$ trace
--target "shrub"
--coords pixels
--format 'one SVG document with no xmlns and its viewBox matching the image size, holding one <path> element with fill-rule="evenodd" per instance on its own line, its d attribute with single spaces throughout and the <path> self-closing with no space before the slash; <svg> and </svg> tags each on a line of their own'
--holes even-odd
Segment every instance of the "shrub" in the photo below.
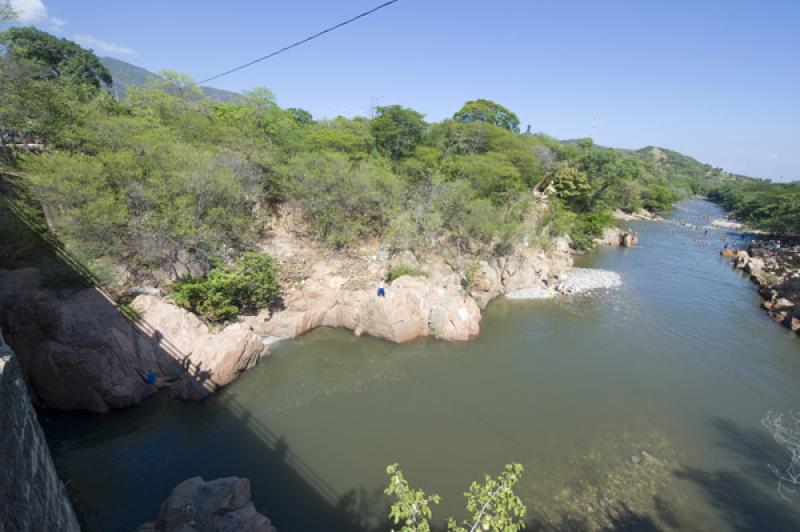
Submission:
<svg viewBox="0 0 800 532">
<path fill-rule="evenodd" d="M 517 532 L 524 527 L 524 517 L 527 511 L 523 501 L 514 493 L 514 487 L 520 479 L 524 470 L 519 463 L 506 464 L 503 471 L 495 478 L 485 475 L 483 484 L 474 481 L 464 495 L 467 501 L 465 506 L 471 516 L 460 524 L 452 517 L 448 518 L 447 527 L 448 532 L 472 532 L 476 530 L 489 531 Z M 440 504 L 441 498 L 438 494 L 427 495 L 423 490 L 412 488 L 397 463 L 387 467 L 387 473 L 391 479 L 385 493 L 394 499 L 390 507 L 389 518 L 396 525 L 403 523 L 400 532 L 431 532 L 432 504 Z"/>
<path fill-rule="evenodd" d="M 610 213 L 603 211 L 595 211 L 593 212 L 583 213 L 577 216 L 570 232 L 575 248 L 579 250 L 586 250 L 592 248 L 594 243 L 594 239 L 602 235 L 603 229 L 611 225 L 613 218 Z"/>
<path fill-rule="evenodd" d="M 427 276 L 426 272 L 418 268 L 408 265 L 409 264 L 400 263 L 391 269 L 387 277 L 387 281 L 390 282 L 403 276 Z"/>
<path fill-rule="evenodd" d="M 383 231 L 388 224 L 390 211 L 396 199 L 402 193 L 402 183 L 399 178 L 380 165 L 365 161 L 353 163 L 345 155 L 334 153 L 318 153 L 296 156 L 286 167 L 287 182 L 291 183 L 291 201 L 301 209 L 313 236 L 336 247 L 343 247 L 369 235 Z"/>
<path fill-rule="evenodd" d="M 545 217 L 543 222 L 549 229 L 550 235 L 555 236 L 567 234 L 571 237 L 574 247 L 579 250 L 586 250 L 593 247 L 594 239 L 600 236 L 605 228 L 611 225 L 613 221 L 613 217 L 610 212 L 602 210 L 576 213 L 568 209 L 559 199 L 551 203 L 551 207 Z"/>
<path fill-rule="evenodd" d="M 274 263 L 269 255 L 252 252 L 242 253 L 233 267 L 216 267 L 203 277 L 186 276 L 177 281 L 173 286 L 172 299 L 179 305 L 213 322 L 225 321 L 234 317 L 243 311 L 254 311 L 267 305 L 279 292 Z"/>
</svg>

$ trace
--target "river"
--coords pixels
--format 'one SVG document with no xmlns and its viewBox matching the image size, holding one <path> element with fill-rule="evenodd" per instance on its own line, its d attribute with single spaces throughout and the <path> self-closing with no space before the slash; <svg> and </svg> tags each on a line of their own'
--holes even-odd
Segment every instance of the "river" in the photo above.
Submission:
<svg viewBox="0 0 800 532">
<path fill-rule="evenodd" d="M 314 530 L 385 530 L 385 466 L 398 461 L 412 484 L 444 497 L 433 513 L 439 523 L 451 513 L 464 518 L 463 490 L 485 473 L 497 474 L 505 463 L 517 461 L 526 468 L 517 490 L 529 508 L 530 528 L 583 529 L 800 530 L 800 505 L 783 501 L 776 492 L 776 480 L 765 464 L 788 465 L 789 457 L 759 424 L 769 410 L 782 411 L 800 407 L 800 340 L 767 318 L 753 285 L 718 254 L 724 232 L 680 226 L 682 220 L 702 226 L 723 213 L 714 205 L 698 199 L 678 205 L 665 222 L 632 222 L 642 241 L 635 249 L 602 249 L 580 259 L 580 265 L 619 272 L 623 287 L 597 293 L 543 301 L 495 300 L 485 312 L 479 338 L 463 344 L 423 339 L 400 346 L 338 330 L 320 329 L 279 347 L 270 358 L 203 404 L 183 403 L 158 396 L 137 407 L 102 415 L 39 413 L 58 467 L 89 530 L 130 530 L 154 517 L 173 485 L 198 474 L 207 480 L 236 474 L 251 479 L 255 505 L 283 532 Z"/>
</svg>

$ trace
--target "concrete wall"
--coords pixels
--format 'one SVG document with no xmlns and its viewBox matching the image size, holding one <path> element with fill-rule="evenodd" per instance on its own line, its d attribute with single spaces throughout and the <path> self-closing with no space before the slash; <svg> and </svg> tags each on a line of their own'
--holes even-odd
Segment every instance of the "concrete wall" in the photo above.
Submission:
<svg viewBox="0 0 800 532">
<path fill-rule="evenodd" d="M 79 532 L 80 528 L 62 483 L 58 477 L 40 425 L 30 401 L 22 375 L 15 356 L 3 342 L 0 332 L 0 532 L 34 531 Z"/>
</svg>

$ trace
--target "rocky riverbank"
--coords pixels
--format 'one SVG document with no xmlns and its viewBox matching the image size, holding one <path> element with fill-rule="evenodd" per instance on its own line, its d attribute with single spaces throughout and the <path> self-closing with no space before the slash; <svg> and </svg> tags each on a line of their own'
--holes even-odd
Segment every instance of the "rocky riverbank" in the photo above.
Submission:
<svg viewBox="0 0 800 532">
<path fill-rule="evenodd" d="M 252 329 L 262 335 L 289 339 L 321 326 L 351 329 L 356 335 L 366 334 L 400 343 L 422 336 L 429 336 L 450 341 L 468 340 L 480 332 L 481 311 L 492 299 L 515 289 L 540 286 L 572 265 L 572 257 L 567 240 L 558 240 L 549 252 L 530 246 L 520 245 L 507 256 L 481 260 L 445 252 L 424 257 L 405 252 L 390 256 L 374 242 L 349 255 L 336 254 L 295 237 L 291 230 L 277 226 L 272 237 L 262 248 L 277 260 L 286 277 L 282 283 L 285 287 L 284 308 L 265 319 L 250 322 Z M 378 282 L 400 267 L 409 267 L 415 274 L 402 276 L 387 284 L 384 298 L 377 295 Z"/>
<path fill-rule="evenodd" d="M 800 238 L 796 237 L 762 238 L 750 241 L 744 249 L 724 249 L 722 255 L 730 258 L 736 268 L 749 274 L 752 281 L 758 285 L 758 292 L 765 299 L 761 306 L 766 309 L 772 319 L 800 335 Z"/>
<path fill-rule="evenodd" d="M 642 208 L 632 212 L 626 212 L 616 208 L 613 212 L 614 219 L 625 221 L 643 220 L 644 221 L 662 221 L 665 219 L 658 214 L 647 210 Z"/>
<path fill-rule="evenodd" d="M 268 355 L 270 342 L 291 339 L 317 327 L 347 328 L 357 335 L 365 334 L 400 343 L 427 336 L 449 341 L 466 341 L 480 333 L 481 312 L 491 300 L 501 295 L 553 290 L 556 286 L 582 278 L 580 273 L 571 277 L 572 255 L 567 237 L 557 239 L 545 250 L 522 241 L 509 254 L 482 259 L 445 248 L 421 258 L 407 251 L 391 256 L 374 241 L 345 255 L 314 243 L 284 219 L 273 226 L 260 246 L 278 262 L 284 296 L 280 305 L 221 327 L 211 327 L 161 294 L 157 287 L 140 287 L 128 308 L 120 309 L 105 292 L 93 286 L 60 289 L 44 287 L 37 269 L 0 270 L 0 320 L 19 356 L 21 368 L 37 405 L 47 408 L 100 412 L 133 405 L 164 387 L 173 398 L 200 400 L 227 384 Z M 603 243 L 628 246 L 636 244 L 636 233 L 613 228 L 604 233 Z M 379 281 L 402 269 L 412 274 L 402 275 L 387 284 L 384 298 L 377 295 Z M 600 286 L 613 286 L 619 279 L 600 279 Z"/>
</svg>

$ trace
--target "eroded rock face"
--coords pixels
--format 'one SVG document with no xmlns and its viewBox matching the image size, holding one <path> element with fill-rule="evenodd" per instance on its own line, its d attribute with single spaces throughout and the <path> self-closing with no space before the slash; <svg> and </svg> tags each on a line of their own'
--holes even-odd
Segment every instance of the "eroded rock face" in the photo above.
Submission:
<svg viewBox="0 0 800 532">
<path fill-rule="evenodd" d="M 193 477 L 177 485 L 162 505 L 155 522 L 142 524 L 135 532 L 236 532 L 240 531 L 257 532 L 276 532 L 270 520 L 256 510 L 251 500 L 251 489 L 249 480 L 237 477 L 228 477 L 205 482 L 201 477 Z"/>
<path fill-rule="evenodd" d="M 314 266 L 300 288 L 290 291 L 284 299 L 285 309 L 255 329 L 264 334 L 290 339 L 319 326 L 348 328 L 358 335 L 367 334 L 400 343 L 422 336 L 429 336 L 450 341 L 467 340 L 479 334 L 481 311 L 491 299 L 517 288 L 540 285 L 554 272 L 569 267 L 572 258 L 568 251 L 555 252 L 548 256 L 536 249 L 524 248 L 507 257 L 477 261 L 470 266 L 471 283 L 466 281 L 464 272 L 458 272 L 442 260 L 423 263 L 409 253 L 392 259 L 392 263 L 412 264 L 426 273 L 422 276 L 402 276 L 387 286 L 385 298 L 377 295 L 377 284 L 385 274 L 380 260 L 357 262 L 330 260 Z M 557 243 L 568 250 L 568 241 Z"/>
<path fill-rule="evenodd" d="M 344 278 L 335 276 L 308 279 L 301 290 L 287 297 L 285 303 L 287 308 L 265 323 L 263 330 L 265 334 L 290 339 L 319 326 L 340 327 L 399 343 L 405 342 L 421 336 L 432 336 L 447 340 L 465 340 L 479 333 L 480 310 L 474 299 L 461 293 L 458 275 L 451 274 L 443 277 L 438 276 L 434 279 L 421 277 L 401 277 L 386 288 L 386 297 L 378 297 L 376 288 L 347 288 Z"/>
<path fill-rule="evenodd" d="M 187 399 L 200 399 L 254 365 L 266 351 L 258 336 L 241 324 L 235 324 L 213 335 L 191 314 L 155 296 L 142 294 L 133 303 L 144 319 L 138 323 L 129 321 L 103 292 L 94 288 L 58 291 L 41 288 L 37 271 L 32 269 L 0 270 L 0 319 L 8 342 L 15 350 L 34 400 L 42 407 L 63 410 L 87 410 L 98 413 L 135 404 L 164 386 L 169 386 L 171 395 Z M 151 372 L 158 378 L 149 384 L 144 377 Z"/>
<path fill-rule="evenodd" d="M 187 370 L 188 375 L 170 386 L 171 395 L 186 399 L 201 399 L 237 378 L 241 373 L 253 367 L 263 357 L 270 352 L 258 336 L 242 323 L 234 323 L 217 332 L 213 332 L 195 315 L 159 297 L 151 295 L 139 295 L 130 305 L 141 317 L 140 323 L 152 332 L 153 341 L 161 348 L 166 351 Z"/>
<path fill-rule="evenodd" d="M 63 294 L 40 288 L 38 272 L 32 269 L 0 271 L 0 317 L 7 340 L 17 353 L 24 375 L 35 402 L 45 407 L 66 410 L 80 409 L 100 412 L 137 403 L 147 395 L 156 391 L 155 386 L 146 384 L 138 372 L 155 371 L 170 374 L 174 361 L 160 360 L 150 338 L 136 330 L 102 293 L 90 287 Z"/>
</svg>

